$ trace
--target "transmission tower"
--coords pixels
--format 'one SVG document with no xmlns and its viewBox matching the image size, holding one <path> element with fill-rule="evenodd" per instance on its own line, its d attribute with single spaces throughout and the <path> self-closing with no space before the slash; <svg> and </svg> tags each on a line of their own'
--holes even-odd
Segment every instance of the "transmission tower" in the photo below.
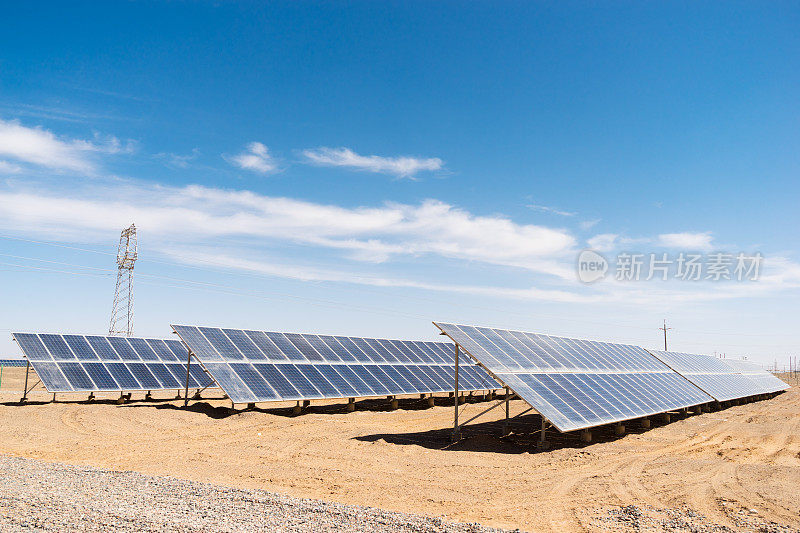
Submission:
<svg viewBox="0 0 800 533">
<path fill-rule="evenodd" d="M 109 336 L 131 336 L 133 332 L 133 275 L 134 265 L 137 258 L 137 240 L 135 223 L 122 231 L 119 242 L 117 256 L 118 273 L 112 313 L 109 328 Z"/>
</svg>

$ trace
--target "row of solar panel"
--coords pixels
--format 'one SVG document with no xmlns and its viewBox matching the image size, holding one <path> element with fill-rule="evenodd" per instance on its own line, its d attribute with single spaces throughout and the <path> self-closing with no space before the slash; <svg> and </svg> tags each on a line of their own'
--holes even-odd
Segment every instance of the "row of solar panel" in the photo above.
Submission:
<svg viewBox="0 0 800 533">
<path fill-rule="evenodd" d="M 723 361 L 707 356 L 643 350 L 639 347 L 562 338 L 519 332 L 450 324 L 435 323 L 440 329 L 562 431 L 578 429 L 636 418 L 680 408 L 711 402 L 751 396 L 786 389 L 787 385 L 773 376 L 746 362 Z M 559 372 L 557 365 L 570 366 L 569 373 Z M 620 373 L 607 373 L 610 368 L 620 368 Z"/>
<path fill-rule="evenodd" d="M 442 365 L 338 364 L 281 364 L 238 362 L 205 362 L 204 365 L 233 403 L 243 403 L 286 400 L 359 397 L 444 392 L 454 389 L 454 368 Z M 459 368 L 460 391 L 483 390 L 492 390 L 500 387 L 498 383 L 473 365 Z"/>
<path fill-rule="evenodd" d="M 775 392 L 789 388 L 786 383 L 755 365 L 746 361 L 719 359 L 705 355 L 650 350 L 652 354 L 680 374 L 710 395 L 717 401 L 724 401 L 767 393 Z"/>
<path fill-rule="evenodd" d="M 732 366 L 726 363 L 724 360 L 713 357 L 694 354 L 675 352 L 656 350 L 650 350 L 651 353 L 675 370 L 683 374 L 698 373 L 714 373 L 729 374 L 734 370 Z"/>
<path fill-rule="evenodd" d="M 283 349 L 291 355 L 280 359 L 279 364 L 270 364 L 250 350 L 248 359 L 244 359 L 233 343 L 223 346 L 219 336 L 223 331 L 205 328 L 216 344 L 230 351 L 231 364 L 201 360 L 217 382 L 234 403 L 296 399 L 332 398 L 444 392 L 452 390 L 454 379 L 454 357 L 447 353 L 445 343 L 422 343 L 404 342 L 401 346 L 412 346 L 419 359 L 431 360 L 431 364 L 388 363 L 396 357 L 399 341 L 376 341 L 368 363 L 362 364 L 341 361 L 348 356 L 337 356 L 330 364 L 306 358 L 303 364 L 292 365 L 288 358 L 298 358 L 287 348 Z M 186 383 L 186 368 L 182 360 L 188 349 L 177 340 L 43 334 L 14 334 L 15 338 L 50 392 L 121 390 L 150 390 L 180 388 Z M 465 361 L 460 376 L 460 391 L 498 389 L 499 384 L 477 365 Z M 208 386 L 209 379 L 198 364 L 193 364 L 189 387 Z M 268 335 L 264 332 L 250 332 L 249 337 L 275 339 L 278 344 L 291 342 L 303 346 L 298 340 L 281 334 Z M 351 342 L 356 346 L 369 339 L 343 338 L 340 351 Z M 195 339 L 202 337 L 206 350 L 210 345 L 199 329 L 195 328 Z M 229 335 L 244 347 L 242 338 L 234 331 Z"/>
<path fill-rule="evenodd" d="M 274 332 L 173 325 L 174 329 L 185 343 L 192 348 L 192 352 L 203 362 L 244 360 L 274 362 L 325 362 L 410 364 L 454 364 L 454 348 L 452 344 L 437 342 L 408 341 Z"/>
<path fill-rule="evenodd" d="M 667 370 L 645 350 L 635 346 L 557 337 L 514 331 L 448 324 L 441 324 L 447 327 L 447 334 L 457 343 L 468 350 L 470 354 L 492 369 L 498 372 L 561 372 L 579 370 L 587 372 L 596 371 L 663 371 Z"/>
<path fill-rule="evenodd" d="M 15 333 L 14 337 L 29 360 L 34 361 L 73 361 L 77 360 L 88 361 L 161 361 L 166 362 L 187 361 L 188 350 L 179 340 L 170 340 L 95 336 Z"/>
<path fill-rule="evenodd" d="M 550 373 L 534 374 L 513 373 L 497 375 L 500 379 L 534 407 L 562 431 L 581 429 L 628 419 L 644 417 L 663 412 L 708 402 L 711 398 L 675 373 L 563 374 Z"/>
<path fill-rule="evenodd" d="M 23 367 L 27 365 L 27 361 L 23 359 L 0 359 L 0 367 Z"/>
<path fill-rule="evenodd" d="M 769 373 L 762 375 L 746 375 L 747 378 L 755 382 L 762 389 L 763 393 L 772 393 L 788 389 L 787 384 L 775 376 Z"/>
<path fill-rule="evenodd" d="M 67 362 L 31 361 L 32 366 L 45 386 L 50 392 L 107 391 L 121 391 L 175 389 L 181 389 L 185 387 L 187 376 L 187 368 L 185 363 L 133 362 Z M 189 371 L 189 388 L 202 388 L 211 384 L 212 380 L 198 364 L 192 364 Z"/>
</svg>

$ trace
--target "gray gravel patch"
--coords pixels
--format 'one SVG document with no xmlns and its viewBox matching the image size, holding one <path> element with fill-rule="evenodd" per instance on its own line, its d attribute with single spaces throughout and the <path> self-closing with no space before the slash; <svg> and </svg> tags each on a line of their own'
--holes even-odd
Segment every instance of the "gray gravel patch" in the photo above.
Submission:
<svg viewBox="0 0 800 533">
<path fill-rule="evenodd" d="M 0 456 L 0 529 L 11 532 L 24 531 L 114 531 L 118 532 L 165 531 L 195 532 L 204 531 L 359 532 L 413 532 L 480 533 L 501 531 L 476 524 L 451 523 L 442 519 L 308 499 L 295 498 L 257 490 L 244 490 L 165 477 L 150 476 L 128 471 L 114 471 L 46 462 L 30 459 Z"/>
<path fill-rule="evenodd" d="M 800 533 L 796 528 L 771 522 L 759 517 L 755 509 L 735 508 L 727 508 L 726 513 L 737 527 L 733 528 L 715 523 L 703 515 L 688 507 L 676 508 L 658 508 L 646 506 L 627 505 L 606 510 L 594 519 L 592 525 L 596 530 L 616 533 L 657 532 L 726 533 L 750 532 L 755 533 Z"/>
</svg>

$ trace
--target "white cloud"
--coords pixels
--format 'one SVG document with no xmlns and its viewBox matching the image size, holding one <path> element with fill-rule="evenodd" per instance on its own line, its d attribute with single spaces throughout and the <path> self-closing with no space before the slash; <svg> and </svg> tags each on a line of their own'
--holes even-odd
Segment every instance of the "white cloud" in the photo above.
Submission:
<svg viewBox="0 0 800 533">
<path fill-rule="evenodd" d="M 547 206 L 531 204 L 526 206 L 529 207 L 527 208 L 538 211 L 555 214 L 561 216 L 571 217 L 576 215 L 576 213 L 564 211 L 559 209 Z"/>
<path fill-rule="evenodd" d="M 189 264 L 202 264 L 274 277 L 304 281 L 321 282 L 332 282 L 379 287 L 418 289 L 429 291 L 453 293 L 525 300 L 540 300 L 570 302 L 584 302 L 597 301 L 603 298 L 596 295 L 583 295 L 568 291 L 531 288 L 518 289 L 478 285 L 463 285 L 448 283 L 433 283 L 390 277 L 361 274 L 343 270 L 312 268 L 303 265 L 279 263 L 267 260 L 253 260 L 223 253 L 181 249 L 172 249 L 166 253 L 176 261 Z"/>
<path fill-rule="evenodd" d="M 759 282 L 728 283 L 723 286 L 716 283 L 700 285 L 676 282 L 668 285 L 634 284 L 614 281 L 613 277 L 595 286 L 565 289 L 519 288 L 491 285 L 466 285 L 447 282 L 433 282 L 363 274 L 346 270 L 336 270 L 311 267 L 304 265 L 280 263 L 271 260 L 243 258 L 241 253 L 225 253 L 218 250 L 208 251 L 200 249 L 172 248 L 165 253 L 178 262 L 195 265 L 199 263 L 231 270 L 302 281 L 343 283 L 379 287 L 401 288 L 525 301 L 544 301 L 574 303 L 622 303 L 650 308 L 655 301 L 665 303 L 710 302 L 758 296 L 800 288 L 800 265 L 784 258 L 770 258 Z"/>
<path fill-rule="evenodd" d="M 599 251 L 612 251 L 616 245 L 619 235 L 617 234 L 605 233 L 607 234 L 599 234 L 589 239 L 587 242 L 590 248 Z"/>
<path fill-rule="evenodd" d="M 265 174 L 273 172 L 278 169 L 278 164 L 270 154 L 267 146 L 259 142 L 253 142 L 247 145 L 246 151 L 226 159 L 233 164 L 243 169 Z"/>
<path fill-rule="evenodd" d="M 18 165 L 13 164 L 6 161 L 0 160 L 0 173 L 5 174 L 15 174 L 21 172 L 22 168 Z"/>
<path fill-rule="evenodd" d="M 96 166 L 91 157 L 91 153 L 101 153 L 112 154 L 133 152 L 135 146 L 131 141 L 124 145 L 116 137 L 110 136 L 103 137 L 96 135 L 94 141 L 60 139 L 51 132 L 41 128 L 31 128 L 24 126 L 17 121 L 4 121 L 0 119 L 0 155 L 21 162 L 57 170 L 65 170 L 92 173 Z"/>
<path fill-rule="evenodd" d="M 702 233 L 680 233 L 660 234 L 658 237 L 658 244 L 663 247 L 687 250 L 706 250 L 711 249 L 713 237 L 710 232 L 704 232 Z"/>
<path fill-rule="evenodd" d="M 375 207 L 347 208 L 285 198 L 265 196 L 246 191 L 231 191 L 195 186 L 180 188 L 137 185 L 117 186 L 99 186 L 88 189 L 46 194 L 27 191 L 0 191 L 0 225 L 33 231 L 108 232 L 111 228 L 124 227 L 133 220 L 142 231 L 163 239 L 178 235 L 197 242 L 223 237 L 251 238 L 263 245 L 265 239 L 288 241 L 345 252 L 351 260 L 380 262 L 399 256 L 416 256 L 427 255 L 515 267 L 568 279 L 573 276 L 570 266 L 561 260 L 571 253 L 576 241 L 567 231 L 540 226 L 518 224 L 502 216 L 478 216 L 440 201 L 428 200 L 416 205 L 389 203 Z"/>
<path fill-rule="evenodd" d="M 307 149 L 302 152 L 309 163 L 321 166 L 348 167 L 356 170 L 395 175 L 400 178 L 413 178 L 419 171 L 435 171 L 443 168 L 443 161 L 438 158 L 392 157 L 385 157 L 374 155 L 366 156 L 360 155 L 347 148 L 334 148 L 323 147 L 316 149 Z"/>
<path fill-rule="evenodd" d="M 119 229 L 135 222 L 151 251 L 164 253 L 183 263 L 213 265 L 228 269 L 293 279 L 413 289 L 519 300 L 569 302 L 619 302 L 628 305 L 652 306 L 654 302 L 689 302 L 751 297 L 800 287 L 800 266 L 789 260 L 777 261 L 766 257 L 763 277 L 759 282 L 715 283 L 622 283 L 610 278 L 589 287 L 578 284 L 575 271 L 576 241 L 569 231 L 517 223 L 501 215 L 480 216 L 434 199 L 415 204 L 390 203 L 354 208 L 200 186 L 170 187 L 131 182 L 92 180 L 76 187 L 0 181 L 0 229 L 5 234 L 46 235 L 50 239 L 89 242 L 116 239 Z M 478 263 L 467 283 L 459 284 L 449 273 L 449 266 L 467 262 Z M 588 243 L 599 251 L 619 246 L 625 239 L 611 233 L 596 235 Z M 514 279 L 505 267 L 513 267 L 524 281 L 522 287 L 506 286 L 498 281 Z M 264 258 L 268 250 L 290 251 L 281 263 Z M 401 275 L 398 270 L 390 261 L 406 262 Z M 424 276 L 411 274 L 418 266 L 425 272 Z M 300 257 L 306 264 L 294 264 Z"/>
<path fill-rule="evenodd" d="M 195 160 L 200 154 L 199 148 L 193 148 L 190 154 L 177 154 L 169 152 L 162 152 L 155 155 L 155 157 L 166 160 L 168 165 L 183 169 L 188 168 L 190 162 Z"/>
<path fill-rule="evenodd" d="M 596 219 L 579 222 L 581 223 L 579 225 L 582 230 L 588 230 L 592 228 L 599 223 L 602 219 L 598 218 Z"/>
</svg>

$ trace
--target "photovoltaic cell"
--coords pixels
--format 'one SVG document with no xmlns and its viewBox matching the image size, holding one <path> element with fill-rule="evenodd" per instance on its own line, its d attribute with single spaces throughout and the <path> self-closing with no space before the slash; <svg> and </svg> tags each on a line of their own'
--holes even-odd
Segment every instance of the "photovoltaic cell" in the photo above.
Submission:
<svg viewBox="0 0 800 533">
<path fill-rule="evenodd" d="M 214 377 L 234 404 L 260 401 L 358 397 L 443 392 L 451 392 L 454 387 L 454 346 L 440 343 L 242 330 L 173 325 L 175 331 Z M 468 360 L 463 358 L 460 387 L 461 391 L 498 389 L 500 385 L 482 369 Z M 254 364 L 253 368 L 237 366 L 243 357 Z M 230 374 L 238 377 L 234 384 L 228 381 Z"/>
<path fill-rule="evenodd" d="M 533 407 L 561 431 L 575 430 L 637 418 L 709 402 L 712 398 L 645 350 L 636 346 L 551 336 L 525 332 L 441 323 L 434 324 L 458 344 L 461 349 Z M 483 378 L 467 371 L 462 378 L 472 387 Z"/>
<path fill-rule="evenodd" d="M 707 355 L 655 350 L 649 350 L 653 355 L 682 376 L 713 397 L 716 401 L 725 401 L 759 394 L 776 392 L 788 388 L 787 384 L 756 366 L 744 361 L 720 359 Z"/>
<path fill-rule="evenodd" d="M 27 366 L 27 360 L 21 359 L 0 359 L 0 366 L 7 367 L 22 367 Z"/>
<path fill-rule="evenodd" d="M 53 359 L 39 337 L 34 334 L 15 334 L 15 339 L 21 348 L 27 359 L 32 361 L 49 360 Z"/>
<path fill-rule="evenodd" d="M 181 389 L 185 387 L 188 350 L 180 341 L 173 339 L 166 340 L 154 339 L 52 334 L 14 333 L 13 337 L 49 392 L 89 392 Z M 190 388 L 202 388 L 214 383 L 197 362 L 190 366 Z"/>
</svg>

